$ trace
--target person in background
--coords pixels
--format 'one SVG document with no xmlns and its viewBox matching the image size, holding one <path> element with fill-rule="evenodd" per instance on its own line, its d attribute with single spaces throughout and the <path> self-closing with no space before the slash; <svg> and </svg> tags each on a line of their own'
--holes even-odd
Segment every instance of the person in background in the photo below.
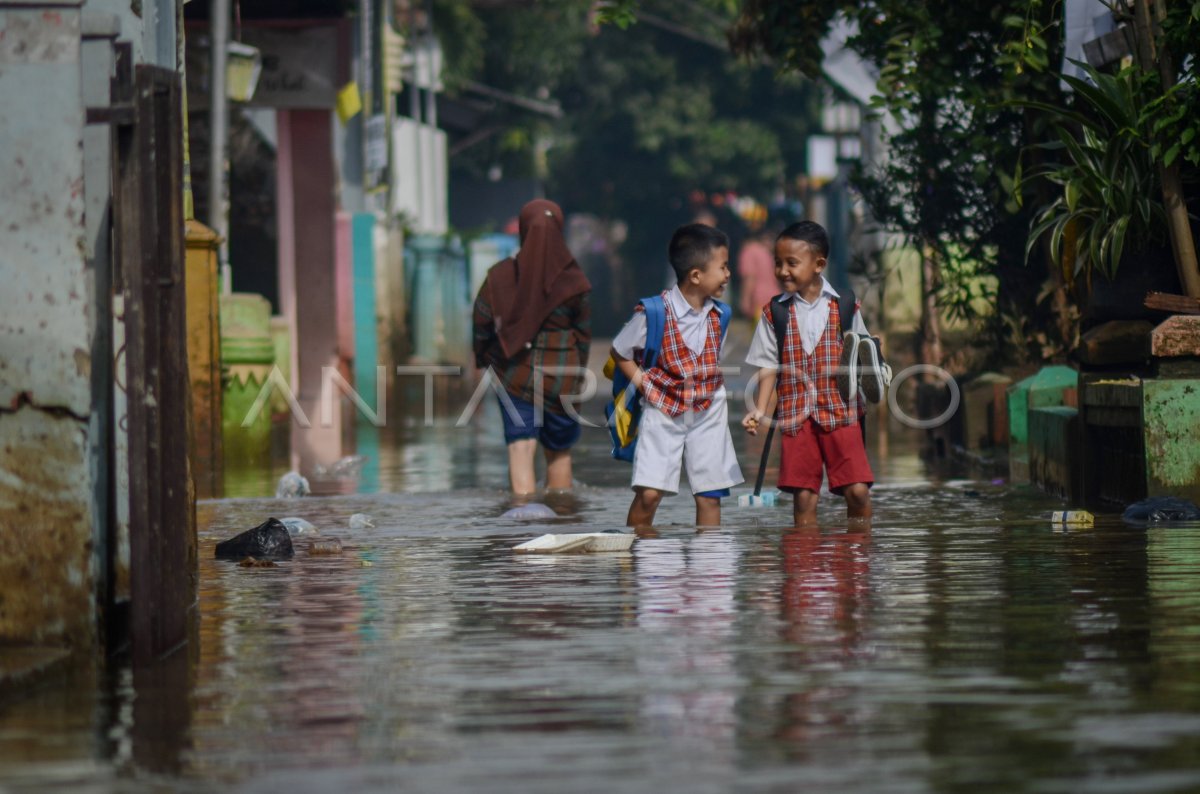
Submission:
<svg viewBox="0 0 1200 794">
<path fill-rule="evenodd" d="M 590 283 L 563 238 L 564 220 L 561 208 L 549 200 L 535 200 L 523 206 L 519 218 L 520 248 L 516 255 L 494 265 L 488 272 L 473 306 L 474 355 L 479 368 L 491 367 L 505 391 L 499 397 L 509 461 L 510 485 L 515 494 L 530 494 L 536 491 L 535 460 L 538 443 L 544 448 L 547 490 L 562 490 L 572 488 L 571 448 L 578 440 L 582 431 L 567 403 L 577 392 L 582 372 L 586 368 L 591 337 Z M 535 400 L 543 401 L 542 411 L 536 411 Z"/>
<path fill-rule="evenodd" d="M 738 256 L 737 271 L 740 281 L 738 308 L 742 315 L 752 320 L 757 320 L 762 308 L 769 300 L 780 292 L 779 282 L 776 277 L 773 250 L 767 241 L 765 233 L 760 233 L 747 239 L 743 244 Z"/>
</svg>

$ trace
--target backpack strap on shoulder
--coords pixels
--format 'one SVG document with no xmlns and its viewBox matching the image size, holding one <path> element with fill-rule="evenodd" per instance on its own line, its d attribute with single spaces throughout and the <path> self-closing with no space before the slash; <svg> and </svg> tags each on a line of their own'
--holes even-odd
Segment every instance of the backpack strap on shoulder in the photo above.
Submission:
<svg viewBox="0 0 1200 794">
<path fill-rule="evenodd" d="M 857 300 L 855 294 L 851 288 L 847 287 L 841 291 L 838 299 L 839 313 L 842 330 L 843 335 L 852 330 L 853 320 L 853 316 L 857 309 Z"/>
<path fill-rule="evenodd" d="M 730 305 L 718 300 L 713 300 L 719 311 L 720 337 L 721 344 L 723 345 L 727 334 L 729 325 L 732 317 L 732 310 Z"/>
<path fill-rule="evenodd" d="M 775 334 L 778 360 L 782 366 L 783 360 L 784 341 L 786 337 L 787 327 L 790 316 L 790 304 L 782 301 L 786 293 L 781 293 L 772 298 L 769 304 L 771 321 Z"/>
<path fill-rule="evenodd" d="M 655 295 L 643 299 L 639 302 L 644 308 L 646 316 L 646 342 L 643 348 L 641 367 L 644 371 L 655 365 L 662 342 L 665 325 L 665 309 L 662 295 Z"/>
</svg>

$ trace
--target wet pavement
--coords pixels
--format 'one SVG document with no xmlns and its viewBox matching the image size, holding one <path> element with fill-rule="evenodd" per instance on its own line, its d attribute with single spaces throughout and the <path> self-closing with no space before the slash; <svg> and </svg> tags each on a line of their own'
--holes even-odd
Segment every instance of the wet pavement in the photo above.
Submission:
<svg viewBox="0 0 1200 794">
<path fill-rule="evenodd" d="M 1101 792 L 1200 791 L 1200 530 L 1130 528 L 1102 517 L 1095 529 L 1057 530 L 1041 518 L 1061 504 L 988 475 L 934 468 L 920 458 L 913 435 L 874 436 L 871 451 L 878 477 L 873 530 L 846 529 L 841 500 L 823 498 L 820 529 L 789 530 L 790 508 L 725 508 L 723 528 L 697 532 L 687 495 L 665 501 L 656 534 L 640 538 L 628 554 L 517 556 L 511 547 L 538 534 L 619 528 L 628 505 L 628 466 L 609 460 L 603 430 L 589 431 L 576 462 L 576 493 L 546 499 L 560 517 L 534 526 L 499 518 L 509 506 L 500 433 L 486 417 L 465 429 L 444 418 L 428 429 L 419 420 L 359 437 L 370 458 L 356 477 L 312 481 L 317 497 L 271 499 L 278 468 L 242 481 L 251 497 L 205 502 L 200 505 L 200 629 L 192 655 L 141 678 L 122 668 L 98 677 L 85 670 L 0 708 L 0 791 L 329 790 L 543 792 L 640 791 Z M 295 560 L 262 570 L 213 560 L 214 544 L 270 516 L 301 516 L 344 544 L 342 555 L 310 556 L 301 538 Z M 747 480 L 754 476 L 758 450 L 737 434 Z M 375 529 L 349 529 L 354 513 L 371 515 Z"/>
</svg>

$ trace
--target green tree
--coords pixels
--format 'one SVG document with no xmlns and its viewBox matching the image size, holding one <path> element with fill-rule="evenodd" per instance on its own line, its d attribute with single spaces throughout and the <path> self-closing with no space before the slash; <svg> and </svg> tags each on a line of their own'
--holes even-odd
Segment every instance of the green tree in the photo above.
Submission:
<svg viewBox="0 0 1200 794">
<path fill-rule="evenodd" d="M 798 75 L 776 76 L 770 69 L 738 61 L 728 50 L 723 31 L 733 23 L 733 6 L 721 0 L 647 2 L 642 10 L 647 17 L 624 31 L 597 25 L 591 3 L 578 0 L 549 0 L 529 7 L 477 9 L 471 13 L 479 23 L 479 57 L 465 70 L 487 84 L 516 94 L 558 101 L 564 113 L 557 121 L 509 108 L 497 108 L 488 121 L 502 131 L 459 154 L 451 164 L 456 172 L 482 178 L 492 166 L 501 165 L 505 174 L 544 177 L 550 194 L 570 211 L 585 211 L 628 224 L 629 234 L 622 251 L 630 278 L 622 291 L 629 297 L 656 289 L 665 282 L 665 245 L 673 225 L 689 219 L 688 194 L 731 191 L 767 200 L 784 191 L 789 177 L 803 171 L 805 139 L 819 113 L 818 88 Z M 459 42 L 459 49 L 470 54 L 473 46 Z M 733 225 L 732 214 L 720 219 Z"/>
<path fill-rule="evenodd" d="M 1056 303 L 1038 299 L 1054 292 L 1043 288 L 1043 273 L 1033 278 L 1026 268 L 1024 246 L 1031 211 L 1016 207 L 1011 198 L 1012 170 L 1022 150 L 1037 137 L 1036 116 L 1004 104 L 1016 96 L 1059 102 L 1057 76 L 1049 67 L 1061 58 L 1054 32 L 1062 7 L 1043 0 L 1005 0 L 985 5 L 938 0 L 916 3 L 893 0 L 815 0 L 793 4 L 771 0 L 746 0 L 730 39 L 741 53 L 766 55 L 785 68 L 816 76 L 821 64 L 820 42 L 839 14 L 858 28 L 847 45 L 879 71 L 877 110 L 890 118 L 889 159 L 880 170 L 858 173 L 856 180 L 874 215 L 885 227 L 903 234 L 922 252 L 926 303 L 921 358 L 936 362 L 942 359 L 935 306 L 972 319 L 980 297 L 995 301 L 999 308 L 985 328 L 993 343 L 1015 341 L 1038 358 L 1049 348 L 1060 347 L 1072 329 L 1054 325 L 1064 306 L 1060 289 Z M 979 273 L 997 275 L 995 294 L 978 295 Z"/>
</svg>

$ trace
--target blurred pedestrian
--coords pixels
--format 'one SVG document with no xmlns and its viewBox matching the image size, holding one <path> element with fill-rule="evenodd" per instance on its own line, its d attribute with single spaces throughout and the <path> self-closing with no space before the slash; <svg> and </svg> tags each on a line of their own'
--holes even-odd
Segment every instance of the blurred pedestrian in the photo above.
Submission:
<svg viewBox="0 0 1200 794">
<path fill-rule="evenodd" d="M 742 315 L 752 320 L 756 320 L 761 312 L 761 307 L 781 291 L 779 282 L 776 277 L 773 251 L 767 240 L 767 233 L 760 233 L 747 239 L 742 245 L 738 256 L 737 271 L 740 281 L 738 306 Z"/>
<path fill-rule="evenodd" d="M 531 494 L 536 490 L 535 457 L 540 441 L 546 460 L 546 489 L 560 490 L 572 487 L 571 448 L 582 434 L 569 398 L 577 393 L 582 371 L 586 368 L 591 337 L 589 294 L 592 287 L 566 244 L 562 209 L 550 200 L 535 200 L 523 206 L 519 218 L 520 248 L 516 255 L 494 265 L 489 271 L 475 301 L 473 317 L 475 360 L 480 368 L 491 367 L 504 391 L 499 397 L 509 460 L 510 485 L 516 494 Z"/>
</svg>

